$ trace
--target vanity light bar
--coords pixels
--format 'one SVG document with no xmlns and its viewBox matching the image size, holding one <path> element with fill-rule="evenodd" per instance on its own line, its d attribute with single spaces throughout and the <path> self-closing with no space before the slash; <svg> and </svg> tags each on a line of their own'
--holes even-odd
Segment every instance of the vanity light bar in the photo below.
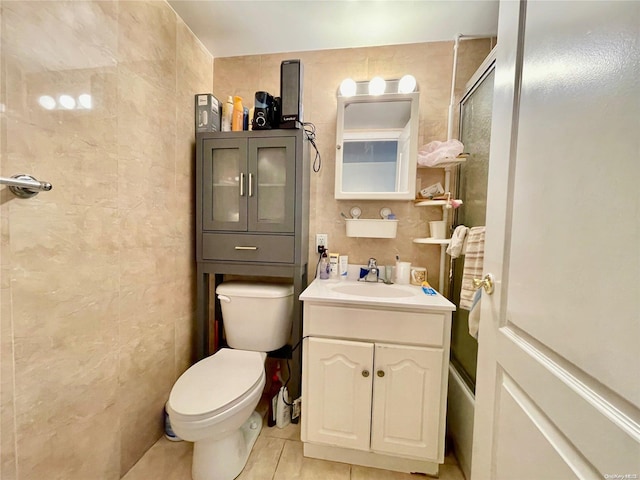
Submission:
<svg viewBox="0 0 640 480">
<path fill-rule="evenodd" d="M 418 91 L 417 83 L 415 77 L 411 75 L 405 75 L 400 79 L 385 80 L 380 77 L 375 77 L 369 81 L 358 81 L 348 78 L 342 81 L 338 90 L 338 95 L 344 97 L 349 97 L 359 95 L 376 95 L 398 93 L 403 94 Z"/>
</svg>

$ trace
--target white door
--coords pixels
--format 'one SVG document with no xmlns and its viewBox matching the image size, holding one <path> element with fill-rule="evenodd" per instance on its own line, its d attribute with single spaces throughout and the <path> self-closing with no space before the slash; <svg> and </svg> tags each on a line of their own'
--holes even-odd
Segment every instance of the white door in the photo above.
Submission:
<svg viewBox="0 0 640 480">
<path fill-rule="evenodd" d="M 369 451 L 372 384 L 373 351 L 374 345 L 370 343 L 316 338 L 307 338 L 304 346 L 307 355 L 306 370 L 305 415 L 303 419 L 306 424 L 307 440 L 311 442 L 319 442 L 332 445 Z"/>
<path fill-rule="evenodd" d="M 440 428 L 441 401 L 443 349 L 380 344 L 375 345 L 373 404 L 371 439 L 371 449 L 378 452 L 411 456 L 436 461 L 443 460 L 443 448 L 439 450 Z"/>
<path fill-rule="evenodd" d="M 482 297 L 472 480 L 499 479 L 640 478 L 640 377 L 638 373 L 640 332 L 640 141 L 640 2 L 501 2 L 500 9 L 488 198 L 485 270 L 496 276 L 496 292 Z"/>
</svg>

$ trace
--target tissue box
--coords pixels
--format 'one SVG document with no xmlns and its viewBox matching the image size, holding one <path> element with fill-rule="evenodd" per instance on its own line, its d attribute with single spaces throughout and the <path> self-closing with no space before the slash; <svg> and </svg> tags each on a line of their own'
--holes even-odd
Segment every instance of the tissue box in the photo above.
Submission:
<svg viewBox="0 0 640 480">
<path fill-rule="evenodd" d="M 220 103 L 216 97 L 212 94 L 197 94 L 195 97 L 195 124 L 196 132 L 216 132 L 220 131 L 220 118 L 221 114 Z"/>
</svg>

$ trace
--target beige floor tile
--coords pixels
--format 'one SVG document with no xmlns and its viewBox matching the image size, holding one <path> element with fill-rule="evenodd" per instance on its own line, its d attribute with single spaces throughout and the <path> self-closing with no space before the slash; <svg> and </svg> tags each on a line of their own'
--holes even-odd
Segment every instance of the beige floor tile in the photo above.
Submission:
<svg viewBox="0 0 640 480">
<path fill-rule="evenodd" d="M 299 425 L 291 425 L 284 429 L 270 428 L 266 427 L 261 433 L 253 449 L 246 466 L 237 480 L 416 480 L 417 476 L 403 473 L 326 461 L 304 457 L 302 443 L 288 438 L 280 438 L 276 435 L 299 437 Z M 191 480 L 192 442 L 170 442 L 162 437 L 125 476 L 122 480 Z M 450 454 L 445 459 L 445 463 L 440 466 L 440 480 L 465 480 L 454 456 Z"/>
<path fill-rule="evenodd" d="M 416 480 L 417 476 L 406 473 L 396 472 L 374 468 L 364 467 L 355 465 L 351 467 L 351 480 Z"/>
<path fill-rule="evenodd" d="M 457 462 L 455 462 L 455 457 L 451 456 L 455 463 L 446 463 L 440 466 L 439 475 L 440 480 L 466 480 Z"/>
<path fill-rule="evenodd" d="M 154 444 L 145 454 L 127 473 L 122 480 L 147 480 L 151 479 L 164 480 L 191 480 L 191 461 L 192 457 L 193 443 L 189 442 L 171 442 L 163 437 Z"/>
<path fill-rule="evenodd" d="M 261 435 L 274 438 L 278 438 L 297 441 L 300 441 L 300 424 L 291 424 L 286 427 L 282 429 L 275 427 L 267 427 L 265 421 Z"/>
<path fill-rule="evenodd" d="M 273 480 L 349 480 L 350 476 L 350 465 L 346 464 L 325 461 L 316 459 L 306 458 L 303 455 L 302 443 L 297 441 L 286 440 L 286 442 L 277 468 Z"/>
<path fill-rule="evenodd" d="M 238 480 L 270 480 L 272 479 L 282 452 L 285 443 L 285 439 L 274 438 L 262 435 L 260 435 L 257 440 L 250 454 L 247 464 L 238 478 Z"/>
</svg>

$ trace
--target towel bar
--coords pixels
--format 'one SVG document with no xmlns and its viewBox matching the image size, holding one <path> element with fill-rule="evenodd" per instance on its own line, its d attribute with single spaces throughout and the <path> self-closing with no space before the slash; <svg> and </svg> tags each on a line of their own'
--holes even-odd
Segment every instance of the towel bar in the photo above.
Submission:
<svg viewBox="0 0 640 480">
<path fill-rule="evenodd" d="M 41 191 L 49 191 L 53 188 L 51 184 L 47 182 L 42 182 L 29 175 L 23 174 L 18 174 L 8 178 L 4 177 L 0 177 L 0 184 L 7 185 L 12 193 L 21 198 L 30 198 L 36 195 Z"/>
</svg>

